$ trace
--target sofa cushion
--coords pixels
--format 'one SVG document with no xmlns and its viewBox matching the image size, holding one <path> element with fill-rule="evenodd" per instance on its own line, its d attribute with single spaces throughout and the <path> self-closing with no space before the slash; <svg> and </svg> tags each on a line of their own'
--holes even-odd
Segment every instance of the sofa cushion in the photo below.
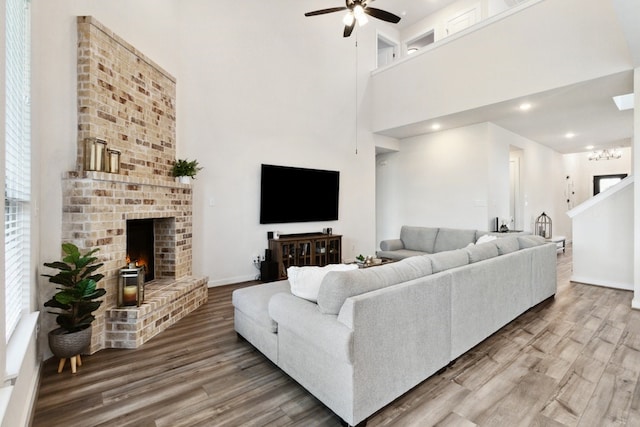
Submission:
<svg viewBox="0 0 640 427">
<path fill-rule="evenodd" d="M 327 273 L 331 271 L 346 271 L 359 268 L 356 264 L 330 264 L 323 267 L 313 266 L 306 266 L 300 267 L 296 266 L 288 267 L 287 272 L 288 280 L 291 287 L 291 293 L 296 296 L 306 299 L 312 302 L 316 302 L 321 283 Z"/>
<path fill-rule="evenodd" d="M 438 234 L 438 228 L 421 227 L 411 226 L 402 226 L 400 236 L 405 249 L 419 251 L 429 253 L 433 253 L 437 234 Z"/>
<path fill-rule="evenodd" d="M 485 260 L 491 258 L 499 256 L 499 252 L 496 243 L 491 241 L 485 243 L 481 243 L 468 247 L 464 250 L 468 253 L 470 263 L 473 263 Z"/>
<path fill-rule="evenodd" d="M 544 238 L 540 236 L 534 235 L 528 235 L 524 236 L 517 236 L 518 240 L 520 249 L 530 248 L 544 244 L 546 242 Z"/>
<path fill-rule="evenodd" d="M 453 268 L 469 264 L 469 256 L 466 249 L 458 249 L 456 250 L 441 252 L 429 255 L 432 265 L 433 273 L 436 273 Z"/>
<path fill-rule="evenodd" d="M 290 293 L 290 286 L 288 280 L 284 280 L 237 289 L 232 292 L 232 303 L 234 307 L 259 324 L 272 332 L 277 332 L 277 323 L 270 318 L 268 311 L 268 303 L 272 296 L 281 292 Z"/>
<path fill-rule="evenodd" d="M 404 249 L 388 251 L 380 251 L 376 252 L 377 258 L 387 258 L 395 260 L 401 260 L 410 257 L 425 255 L 428 253 L 424 252 Z"/>
<path fill-rule="evenodd" d="M 476 243 L 476 230 L 453 229 L 447 228 L 440 228 L 436 238 L 433 252 L 437 253 L 466 247 L 470 243 Z"/>
<path fill-rule="evenodd" d="M 324 277 L 318 295 L 318 307 L 323 314 L 338 314 L 344 302 L 347 298 L 390 286 L 431 274 L 432 270 L 431 262 L 428 256 L 417 256 L 404 259 L 394 263 L 362 269 L 347 271 L 330 272 Z"/>
<path fill-rule="evenodd" d="M 514 252 L 520 250 L 520 244 L 517 236 L 510 236 L 508 237 L 499 238 L 496 242 L 496 245 L 498 249 L 499 254 L 502 255 Z"/>
</svg>

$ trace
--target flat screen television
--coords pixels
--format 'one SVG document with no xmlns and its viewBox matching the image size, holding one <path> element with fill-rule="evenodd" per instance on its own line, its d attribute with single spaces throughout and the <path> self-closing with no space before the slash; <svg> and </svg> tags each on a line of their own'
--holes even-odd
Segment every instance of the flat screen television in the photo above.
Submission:
<svg viewBox="0 0 640 427">
<path fill-rule="evenodd" d="M 340 173 L 336 171 L 312 169 L 262 164 L 261 175 L 260 224 L 266 224 L 326 221 L 338 220 L 339 189 Z"/>
</svg>

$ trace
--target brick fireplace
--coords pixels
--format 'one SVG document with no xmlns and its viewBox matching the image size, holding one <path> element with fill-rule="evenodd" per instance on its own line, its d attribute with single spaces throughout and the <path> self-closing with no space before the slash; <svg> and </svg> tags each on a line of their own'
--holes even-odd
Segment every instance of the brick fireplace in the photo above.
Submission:
<svg viewBox="0 0 640 427">
<path fill-rule="evenodd" d="M 93 326 L 91 352 L 110 347 L 135 348 L 205 302 L 207 298 L 207 277 L 192 277 L 192 191 L 190 185 L 176 183 L 170 172 L 175 156 L 175 105 L 176 79 L 92 17 L 78 17 L 78 153 L 76 170 L 68 172 L 63 178 L 63 241 L 72 242 L 82 249 L 101 248 L 97 255 L 105 263 L 101 271 L 106 277 L 99 283 L 108 290 Z M 140 307 L 117 308 L 117 287 L 120 269 L 125 266 L 127 254 L 126 238 L 127 220 L 153 219 L 155 242 L 154 246 L 155 280 L 145 286 L 145 303 Z M 90 138 L 98 138 L 107 142 L 107 148 L 120 151 L 120 166 L 118 174 L 84 169 L 85 141 Z"/>
</svg>

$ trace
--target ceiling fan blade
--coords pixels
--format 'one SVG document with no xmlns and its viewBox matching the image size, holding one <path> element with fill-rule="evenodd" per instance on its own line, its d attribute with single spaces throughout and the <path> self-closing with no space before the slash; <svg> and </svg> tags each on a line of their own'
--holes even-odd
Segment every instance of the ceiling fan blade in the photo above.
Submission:
<svg viewBox="0 0 640 427">
<path fill-rule="evenodd" d="M 356 23 L 355 19 L 351 25 L 345 26 L 344 30 L 343 37 L 349 37 L 352 33 L 355 27 Z"/>
<path fill-rule="evenodd" d="M 389 12 L 379 9 L 370 7 L 366 7 L 364 10 L 365 13 L 371 16 L 384 21 L 393 23 L 397 23 L 402 19 L 399 17 Z"/>
<path fill-rule="evenodd" d="M 309 17 L 310 16 L 315 16 L 330 13 L 337 12 L 345 10 L 347 10 L 347 7 L 336 7 L 332 8 L 324 9 L 305 13 L 305 16 Z"/>
</svg>

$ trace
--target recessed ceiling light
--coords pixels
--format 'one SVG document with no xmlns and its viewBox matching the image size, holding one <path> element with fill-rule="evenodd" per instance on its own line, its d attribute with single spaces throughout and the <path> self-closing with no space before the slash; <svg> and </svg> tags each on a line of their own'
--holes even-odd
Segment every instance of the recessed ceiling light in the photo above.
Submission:
<svg viewBox="0 0 640 427">
<path fill-rule="evenodd" d="M 576 136 L 575 133 L 571 132 L 569 132 L 565 134 L 565 137 L 568 139 L 574 138 Z"/>
<path fill-rule="evenodd" d="M 622 111 L 635 108 L 634 107 L 634 95 L 635 94 L 631 93 L 630 94 L 622 95 L 613 97 L 613 100 L 619 110 Z"/>
<path fill-rule="evenodd" d="M 589 145 L 584 148 L 588 150 L 593 150 L 594 148 L 594 146 L 593 145 Z"/>
<path fill-rule="evenodd" d="M 439 130 L 441 127 L 441 125 L 437 123 L 436 123 L 431 126 L 432 131 L 433 130 Z"/>
<path fill-rule="evenodd" d="M 528 110 L 532 107 L 530 103 L 522 103 L 521 105 L 520 103 L 519 109 L 523 111 L 527 111 Z"/>
</svg>

